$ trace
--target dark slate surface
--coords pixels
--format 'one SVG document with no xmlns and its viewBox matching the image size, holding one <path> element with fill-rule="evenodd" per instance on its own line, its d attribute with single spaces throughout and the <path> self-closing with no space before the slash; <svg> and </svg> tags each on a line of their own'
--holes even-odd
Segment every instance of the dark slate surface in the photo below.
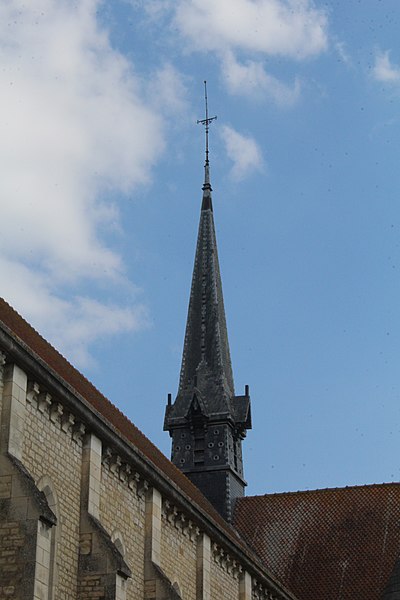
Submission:
<svg viewBox="0 0 400 600">
<path fill-rule="evenodd" d="M 249 416 L 249 397 L 238 396 L 234 401 L 234 384 L 230 354 L 216 239 L 210 187 L 204 187 L 203 196 L 187 321 L 178 394 L 174 403 L 166 410 L 165 429 L 182 424 L 187 418 L 195 394 L 201 406 L 203 414 L 214 421 L 231 419 L 232 422 L 250 425 Z"/>
<path fill-rule="evenodd" d="M 234 386 L 221 281 L 210 191 L 206 190 L 204 194 L 209 200 L 208 209 L 203 208 L 201 212 L 196 252 L 192 282 L 182 361 L 178 398 L 184 396 L 195 384 L 196 376 L 198 388 L 204 387 L 210 412 L 225 412 L 228 408 L 226 398 L 234 395 Z"/>
<path fill-rule="evenodd" d="M 235 396 L 217 248 L 210 187 L 206 163 L 206 172 L 190 297 L 178 393 L 175 402 L 166 407 L 164 429 L 169 430 L 172 440 L 172 460 L 197 486 L 227 520 L 231 520 L 233 503 L 237 497 L 243 496 L 245 485 L 242 460 L 241 443 L 247 429 L 251 428 L 250 399 L 247 391 L 245 396 Z"/>
</svg>

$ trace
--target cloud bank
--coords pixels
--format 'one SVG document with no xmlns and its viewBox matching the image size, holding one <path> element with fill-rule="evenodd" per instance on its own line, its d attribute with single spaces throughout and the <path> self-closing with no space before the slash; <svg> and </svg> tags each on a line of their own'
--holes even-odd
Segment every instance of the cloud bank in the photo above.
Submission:
<svg viewBox="0 0 400 600">
<path fill-rule="evenodd" d="M 250 98 L 259 99 L 267 97 L 280 106 L 290 106 L 294 104 L 300 96 L 300 83 L 297 78 L 291 86 L 285 83 L 268 73 L 260 62 L 249 60 L 243 63 L 239 63 L 231 52 L 226 52 L 222 61 L 223 66 L 222 71 L 223 77 L 228 90 L 232 94 L 246 96 Z"/>
<path fill-rule="evenodd" d="M 230 92 L 239 95 L 262 95 L 270 98 L 279 104 L 287 105 L 293 103 L 299 95 L 300 87 L 297 80 L 290 84 L 284 83 L 266 71 L 264 63 L 268 57 L 277 56 L 299 61 L 318 55 L 326 49 L 328 44 L 327 25 L 327 18 L 324 11 L 316 8 L 310 0 L 217 0 L 182 0 L 176 3 L 174 25 L 186 41 L 187 46 L 191 51 L 212 52 L 219 58 L 222 76 Z"/>
<path fill-rule="evenodd" d="M 75 3 L 64 0 L 38 0 L 23 6 L 16 0 L 0 4 L 0 50 L 2 57 L 0 84 L 2 91 L 0 118 L 0 158 L 2 165 L 0 184 L 1 219 L 0 224 L 0 278 L 2 282 L 2 295 L 51 339 L 58 339 L 60 350 L 82 365 L 90 360 L 89 345 L 97 337 L 141 327 L 146 323 L 145 310 L 136 303 L 134 288 L 126 278 L 121 257 L 104 242 L 104 234 L 110 235 L 118 226 L 118 208 L 106 200 L 109 191 L 129 193 L 138 185 L 148 182 L 152 166 L 163 149 L 162 127 L 159 118 L 144 101 L 140 82 L 123 56 L 112 48 L 107 35 L 96 20 L 97 0 L 85 0 Z M 96 286 L 110 287 L 110 302 L 102 304 L 95 299 Z M 125 307 L 113 296 L 119 288 L 131 299 Z M 88 281 L 92 289 L 87 293 Z"/>
<path fill-rule="evenodd" d="M 312 3 L 307 0 L 218 0 L 191 0 L 180 2 L 176 12 L 176 21 L 181 31 L 190 41 L 191 46 L 199 50 L 224 50 L 228 48 L 290 57 L 296 59 L 302 59 L 320 53 L 327 45 L 325 13 L 313 7 Z"/>
</svg>

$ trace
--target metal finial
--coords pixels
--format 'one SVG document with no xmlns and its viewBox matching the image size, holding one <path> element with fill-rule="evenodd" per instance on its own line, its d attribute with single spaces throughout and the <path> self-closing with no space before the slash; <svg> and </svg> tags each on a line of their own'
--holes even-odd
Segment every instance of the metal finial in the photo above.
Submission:
<svg viewBox="0 0 400 600">
<path fill-rule="evenodd" d="M 203 189 L 210 189 L 209 164 L 209 144 L 208 140 L 209 136 L 209 126 L 212 121 L 217 119 L 217 116 L 209 117 L 208 114 L 208 106 L 207 87 L 207 83 L 208 82 L 204 81 L 205 97 L 205 119 L 197 120 L 197 124 L 203 124 L 205 127 L 205 180 L 204 184 Z"/>
</svg>

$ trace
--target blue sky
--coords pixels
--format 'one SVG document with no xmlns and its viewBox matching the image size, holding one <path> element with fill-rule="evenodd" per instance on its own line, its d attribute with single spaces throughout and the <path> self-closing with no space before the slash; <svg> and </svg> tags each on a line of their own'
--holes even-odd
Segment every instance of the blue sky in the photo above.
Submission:
<svg viewBox="0 0 400 600">
<path fill-rule="evenodd" d="M 243 446 L 249 494 L 400 480 L 400 171 L 397 164 L 400 153 L 400 6 L 397 0 L 330 1 L 288 0 L 79 0 L 39 0 L 26 6 L 14 0 L 0 6 L 1 95 L 0 128 L 1 183 L 0 264 L 2 295 L 141 428 L 168 455 L 170 443 L 162 425 L 167 393 L 176 394 L 200 206 L 204 155 L 204 133 L 196 121 L 204 116 L 203 80 L 207 78 L 210 113 L 219 117 L 211 126 L 210 151 L 214 206 L 231 350 L 237 393 L 250 384 L 254 424 Z"/>
</svg>

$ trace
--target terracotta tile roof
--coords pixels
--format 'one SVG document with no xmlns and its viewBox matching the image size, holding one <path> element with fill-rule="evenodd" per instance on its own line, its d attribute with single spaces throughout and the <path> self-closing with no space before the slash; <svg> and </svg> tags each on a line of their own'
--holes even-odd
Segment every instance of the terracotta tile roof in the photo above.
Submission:
<svg viewBox="0 0 400 600">
<path fill-rule="evenodd" d="M 188 498 L 190 502 L 201 509 L 208 517 L 228 538 L 232 543 L 252 561 L 256 569 L 262 569 L 262 563 L 245 542 L 241 540 L 238 534 L 232 526 L 224 520 L 198 489 L 128 418 L 104 396 L 26 321 L 2 298 L 0 298 L 0 329 L 2 323 L 15 340 L 35 356 L 39 357 L 52 371 L 78 393 L 82 397 L 126 439 L 130 442 L 160 471 Z M 271 580 L 280 589 L 280 583 L 271 576 Z M 286 590 L 287 597 L 293 598 L 291 594 Z"/>
<path fill-rule="evenodd" d="M 247 542 L 253 547 L 269 570 L 301 600 L 380 600 L 398 558 L 400 543 L 400 483 L 384 484 L 247 497 L 238 500 L 235 511 L 234 524 Z"/>
</svg>

